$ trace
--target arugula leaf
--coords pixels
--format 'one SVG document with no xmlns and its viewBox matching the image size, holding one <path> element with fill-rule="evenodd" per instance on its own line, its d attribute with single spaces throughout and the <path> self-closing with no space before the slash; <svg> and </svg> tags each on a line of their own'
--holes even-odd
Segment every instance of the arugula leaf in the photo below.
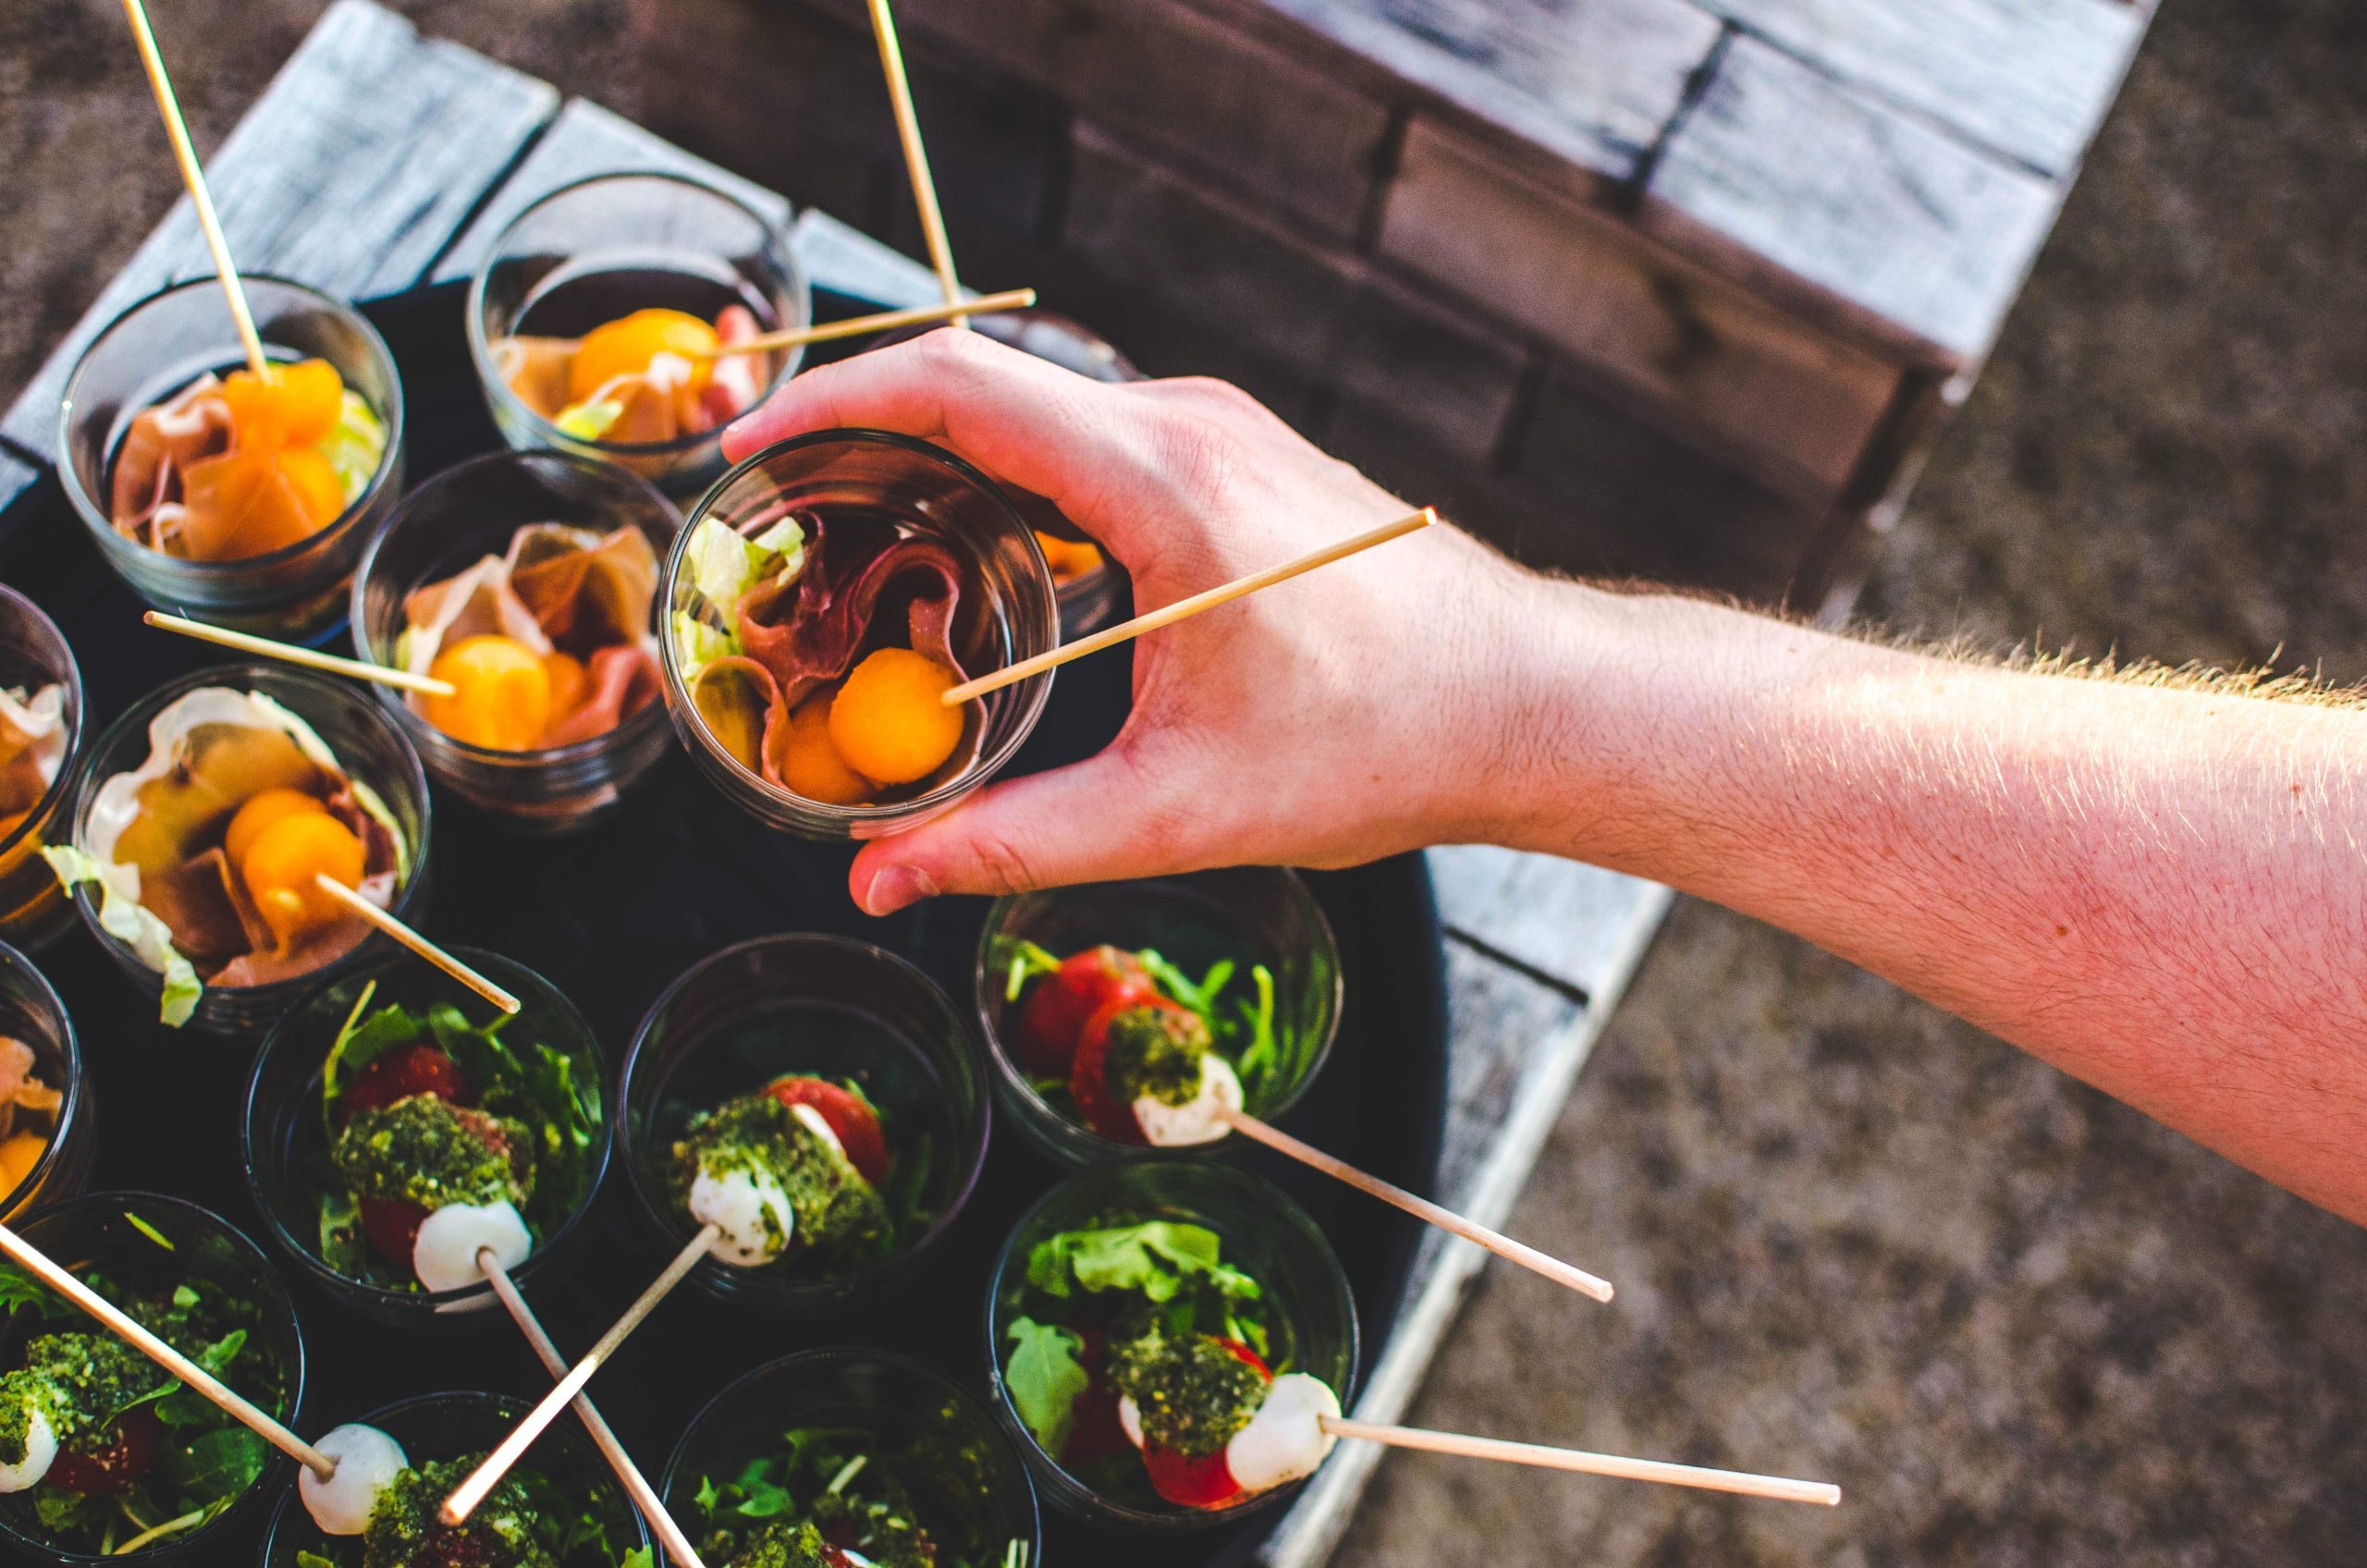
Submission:
<svg viewBox="0 0 2367 1568">
<path fill-rule="evenodd" d="M 769 1476 L 775 1462 L 768 1458 L 760 1458 L 747 1464 L 735 1483 L 742 1499 L 733 1511 L 744 1518 L 770 1519 L 791 1512 L 795 1506 L 794 1497 L 787 1488 L 772 1481 Z"/>
<path fill-rule="evenodd" d="M 0 1263 L 0 1307 L 12 1314 L 20 1307 L 31 1307 L 46 1319 L 62 1320 L 80 1317 L 80 1310 L 57 1297 L 31 1275 L 16 1265 Z"/>
<path fill-rule="evenodd" d="M 1006 952 L 1007 974 L 1004 1000 L 1007 1004 L 1018 1001 L 1028 981 L 1037 976 L 1052 973 L 1060 967 L 1061 961 L 1038 944 L 1023 938 L 1010 938 Z"/>
<path fill-rule="evenodd" d="M 1136 1292 L 1157 1305 L 1171 1301 L 1190 1276 L 1212 1273 L 1218 1268 L 1220 1243 L 1215 1232 L 1198 1225 L 1158 1220 L 1125 1226 L 1063 1231 L 1037 1243 L 1030 1252 L 1027 1273 L 1029 1282 L 1057 1299 L 1067 1299 L 1073 1282 L 1090 1292 L 1125 1290 Z"/>
<path fill-rule="evenodd" d="M 325 1185 L 320 1197 L 319 1241 L 323 1261 L 336 1272 L 352 1278 L 364 1278 L 370 1266 L 359 1219 L 358 1204 L 350 1193 L 339 1185 Z"/>
<path fill-rule="evenodd" d="M 167 1446 L 159 1460 L 159 1475 L 188 1497 L 211 1501 L 237 1497 L 261 1475 L 271 1454 L 264 1439 L 242 1425 L 216 1427 L 184 1442 Z"/>
<path fill-rule="evenodd" d="M 655 1561 L 651 1548 L 645 1546 L 634 1548 L 620 1560 L 618 1568 L 655 1568 Z"/>
<path fill-rule="evenodd" d="M 175 1243 L 153 1226 L 136 1214 L 126 1209 L 123 1217 L 134 1229 L 155 1244 L 168 1252 L 177 1250 Z"/>
<path fill-rule="evenodd" d="M 1269 968 L 1258 963 L 1251 971 L 1257 993 L 1257 1003 L 1242 1005 L 1242 1025 L 1250 1033 L 1250 1044 L 1243 1050 L 1235 1064 L 1236 1072 L 1246 1090 L 1260 1086 L 1280 1067 L 1280 1051 L 1274 1026 L 1275 983 Z"/>
<path fill-rule="evenodd" d="M 1088 1389 L 1090 1378 L 1077 1357 L 1084 1341 L 1074 1331 L 1024 1317 L 1015 1319 L 1006 1333 L 1013 1344 L 1003 1376 L 1014 1408 L 1040 1446 L 1049 1453 L 1058 1456 L 1066 1445 L 1072 1428 L 1074 1400 Z"/>
<path fill-rule="evenodd" d="M 719 1494 L 710 1476 L 702 1476 L 699 1488 L 694 1498 L 694 1502 L 703 1516 L 711 1516 L 718 1501 Z"/>
<path fill-rule="evenodd" d="M 299 1550 L 295 1557 L 296 1568 L 340 1568 L 335 1561 L 322 1554 L 306 1550 Z"/>
<path fill-rule="evenodd" d="M 176 1285 L 171 1299 L 174 1306 L 185 1311 L 198 1305 L 202 1298 L 194 1288 L 184 1282 Z"/>
<path fill-rule="evenodd" d="M 157 1400 L 155 1414 L 166 1426 L 180 1427 L 203 1424 L 220 1418 L 220 1412 L 201 1394 L 184 1385 L 174 1383 Z M 229 1369 L 246 1345 L 249 1331 L 242 1328 L 232 1330 L 222 1339 L 204 1347 L 194 1358 L 204 1370 L 227 1383 Z"/>
<path fill-rule="evenodd" d="M 1214 964 L 1201 981 L 1196 982 L 1156 950 L 1145 949 L 1134 955 L 1159 987 L 1175 999 L 1200 1015 L 1213 1029 L 1219 1023 L 1215 1003 L 1237 967 L 1233 960 L 1222 960 Z"/>
</svg>

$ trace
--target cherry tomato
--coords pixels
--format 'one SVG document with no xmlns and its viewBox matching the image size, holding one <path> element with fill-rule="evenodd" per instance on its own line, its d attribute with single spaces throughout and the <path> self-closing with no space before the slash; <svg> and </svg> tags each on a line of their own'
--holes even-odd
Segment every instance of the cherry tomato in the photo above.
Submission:
<svg viewBox="0 0 2367 1568">
<path fill-rule="evenodd" d="M 1157 994 L 1152 981 L 1134 955 L 1105 944 L 1070 956 L 1053 972 L 1040 979 L 1024 1000 L 1017 1022 L 1015 1051 L 1027 1072 L 1046 1076 L 1068 1072 L 1085 1023 L 1104 1007 L 1121 998 L 1144 999 Z"/>
<path fill-rule="evenodd" d="M 1080 1031 L 1071 1069 L 1070 1091 L 1087 1124 L 1103 1135 L 1124 1143 L 1142 1144 L 1147 1142 L 1130 1104 L 1114 1101 L 1108 1088 L 1105 1071 L 1110 1024 L 1118 1016 L 1141 1008 L 1188 1013 L 1190 1010 L 1155 992 L 1142 996 L 1117 995 L 1089 1017 Z"/>
<path fill-rule="evenodd" d="M 788 1075 L 767 1084 L 766 1091 L 785 1106 L 806 1105 L 812 1107 L 835 1133 L 854 1169 L 875 1186 L 884 1182 L 889 1172 L 889 1152 L 877 1112 L 859 1096 L 839 1084 L 806 1075 Z"/>
<path fill-rule="evenodd" d="M 126 1489 L 142 1477 L 155 1462 L 162 1430 L 151 1410 L 143 1405 L 126 1413 L 110 1425 L 100 1446 L 87 1452 L 60 1448 L 45 1478 L 52 1487 L 84 1495 L 110 1495 Z"/>
<path fill-rule="evenodd" d="M 425 1093 L 457 1105 L 466 1105 L 472 1096 L 465 1079 L 446 1051 L 423 1040 L 388 1050 L 364 1066 L 339 1096 L 339 1114 L 348 1119 L 365 1110 L 382 1109 L 402 1099 Z"/>
<path fill-rule="evenodd" d="M 422 1206 L 399 1200 L 363 1198 L 357 1202 L 358 1218 L 369 1241 L 384 1256 L 405 1267 L 410 1267 L 417 1236 L 430 1211 Z"/>
<path fill-rule="evenodd" d="M 1154 1489 L 1166 1501 L 1194 1509 L 1218 1509 L 1241 1500 L 1245 1490 L 1230 1473 L 1223 1449 L 1199 1458 L 1189 1457 L 1147 1442 L 1143 1451 L 1144 1464 Z"/>
</svg>

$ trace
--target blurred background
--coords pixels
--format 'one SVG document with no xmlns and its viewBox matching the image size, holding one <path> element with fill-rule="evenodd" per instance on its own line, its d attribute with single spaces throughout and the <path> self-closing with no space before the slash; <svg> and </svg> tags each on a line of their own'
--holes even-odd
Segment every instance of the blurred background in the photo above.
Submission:
<svg viewBox="0 0 2367 1568">
<path fill-rule="evenodd" d="M 1424 1460 L 1388 1462 L 1337 1562 L 1680 1563 L 2356 1563 L 2367 1526 L 2367 1238 L 2014 1051 L 1800 944 L 1712 908 L 1680 903 L 1583 1076 L 1510 1229 L 1622 1281 L 1615 1314 L 1493 1268 L 1434 1368 L 1418 1423 L 1841 1479 L 1850 1500 L 1832 1515 Z M 1485 435 L 1485 469 L 1526 481 L 1512 518 L 1477 498 L 1458 515 L 1541 564 L 1676 570 L 1814 609 L 1863 577 L 1857 619 L 1901 634 L 2229 667 L 2270 662 L 2349 683 L 2367 670 L 2367 10 L 2353 0 L 2168 0 L 2149 33 L 1985 369 L 1886 534 L 1841 552 L 1821 538 L 1772 566 L 1722 553 L 1727 514 L 1789 506 L 1797 488 L 1760 466 L 1686 485 L 1633 560 L 1585 542 L 1625 537 L 1637 461 L 1695 473 L 1693 450 L 1576 439 L 1539 473 L 1516 447 L 1556 398 L 1533 354 L 1515 365 L 1511 436 Z M 0 402 L 15 394 L 178 191 L 117 7 L 106 0 L 13 0 L 0 14 Z M 700 74 L 691 22 L 721 0 L 396 0 L 423 30 L 479 48 L 914 249 L 884 114 L 846 133 L 796 57 L 738 51 L 724 80 Z M 1363 457 L 1354 396 L 1269 361 L 1251 335 L 1160 333 L 1106 277 L 1038 275 L 1040 232 L 1009 233 L 950 188 L 955 246 L 979 288 L 1034 282 L 1156 369 L 1233 374 L 1347 456 Z M 158 20 L 199 146 L 217 143 L 319 15 L 316 0 L 156 0 Z M 923 44 L 918 92 L 944 180 L 993 203 L 990 157 L 967 178 L 963 152 L 1043 134 L 1030 96 L 962 81 Z M 1469 410 L 1453 380 L 1407 374 L 1393 386 L 1403 418 L 1451 447 Z M 1532 549 L 1555 484 L 1585 517 L 1554 550 Z"/>
</svg>

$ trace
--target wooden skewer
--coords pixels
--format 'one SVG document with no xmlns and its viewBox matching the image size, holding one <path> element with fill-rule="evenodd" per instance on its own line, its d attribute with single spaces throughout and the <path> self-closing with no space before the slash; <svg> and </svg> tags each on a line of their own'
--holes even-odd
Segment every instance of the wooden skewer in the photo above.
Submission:
<svg viewBox="0 0 2367 1568">
<path fill-rule="evenodd" d="M 374 682 L 439 697 L 452 697 L 458 689 L 441 679 L 320 652 L 151 609 L 142 615 L 144 624 L 232 649 L 357 680 Z"/>
<path fill-rule="evenodd" d="M 522 1003 L 508 991 L 351 888 L 321 873 L 315 873 L 315 886 L 340 903 L 344 908 L 451 976 L 507 1014 L 517 1014 Z"/>
<path fill-rule="evenodd" d="M 579 1393 L 572 1402 L 577 1415 L 632 1500 L 680 1568 L 705 1568 L 702 1560 L 656 1492 L 586 1396 Z M 476 1260 L 493 1289 L 549 1374 L 557 1379 L 567 1373 L 567 1365 L 496 1255 L 489 1249 L 480 1249 Z"/>
<path fill-rule="evenodd" d="M 1495 1255 L 1601 1303 L 1613 1300 L 1614 1288 L 1606 1280 L 1503 1235 L 1325 1153 L 1245 1112 L 1220 1109 L 1217 1115 L 1234 1131 L 1446 1231 L 1479 1245 Z"/>
<path fill-rule="evenodd" d="M 886 312 L 764 335 L 718 347 L 712 358 L 791 349 L 815 343 L 900 329 L 974 314 L 1030 308 L 1038 298 L 1033 288 L 1021 288 L 941 304 Z"/>
<path fill-rule="evenodd" d="M 1338 1417 L 1324 1417 L 1323 1429 L 1337 1437 L 1375 1442 L 1386 1446 L 1620 1478 L 1638 1480 L 1796 1502 L 1836 1507 L 1843 1494 L 1834 1484 L 1749 1474 L 1663 1462 L 1607 1455 L 1581 1451 L 1364 1422 Z"/>
<path fill-rule="evenodd" d="M 448 1525 L 462 1524 L 561 1410 L 573 1401 L 596 1371 L 702 1258 L 721 1230 L 711 1222 L 699 1231 L 584 1356 L 574 1365 L 446 1500 L 439 1514 Z"/>
<path fill-rule="evenodd" d="M 261 379 L 268 374 L 268 361 L 183 117 L 141 0 L 124 0 L 124 6 L 178 164 L 234 320 L 251 370 Z"/>
<path fill-rule="evenodd" d="M 957 311 L 962 303 L 960 285 L 953 265 L 938 201 L 912 98 L 907 72 L 888 0 L 868 0 L 870 14 L 905 161 L 914 189 L 924 238 L 947 305 L 958 308 L 950 318 L 955 326 L 967 325 L 967 315 Z"/>
<path fill-rule="evenodd" d="M 957 705 L 1075 659 L 1169 625 L 1423 528 L 1437 521 L 1435 510 L 1426 507 L 1416 513 L 1186 598 L 946 691 L 940 699 L 948 705 Z"/>
<path fill-rule="evenodd" d="M 78 1306 L 185 1384 L 322 1478 L 330 1478 L 337 1467 L 336 1462 L 137 1322 L 7 1227 L 0 1226 L 0 1250 L 45 1285 Z"/>
</svg>

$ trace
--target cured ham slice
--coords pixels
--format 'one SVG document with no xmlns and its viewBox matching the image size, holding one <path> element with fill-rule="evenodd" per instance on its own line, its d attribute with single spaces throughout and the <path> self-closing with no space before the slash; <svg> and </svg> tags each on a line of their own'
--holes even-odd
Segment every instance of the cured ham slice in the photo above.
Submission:
<svg viewBox="0 0 2367 1568">
<path fill-rule="evenodd" d="M 496 374 L 533 412 L 580 438 L 617 445 L 655 445 L 710 433 L 755 405 L 767 380 L 768 357 L 759 353 L 708 359 L 705 352 L 675 351 L 668 347 L 684 325 L 711 335 L 707 347 L 727 346 L 758 336 L 761 326 L 751 311 L 736 303 L 721 311 L 711 326 L 671 312 L 646 312 L 608 324 L 583 339 L 524 336 L 498 339 L 489 347 Z M 637 335 L 638 352 L 616 334 L 635 325 L 637 317 L 670 317 L 672 321 Z M 587 356 L 585 343 L 607 337 Z"/>
<path fill-rule="evenodd" d="M 828 534 L 816 523 L 817 537 L 807 548 L 816 564 L 787 583 L 775 580 L 750 590 L 734 608 L 738 632 L 747 655 L 773 674 L 781 704 L 792 709 L 819 686 L 846 675 L 871 630 L 883 598 L 892 592 L 911 594 L 907 615 L 910 647 L 963 676 L 950 640 L 961 590 L 960 563 L 950 549 L 936 541 L 899 538 L 857 562 L 833 560 Z"/>
<path fill-rule="evenodd" d="M 0 838 L 4 838 L 46 796 L 62 766 L 67 739 L 64 712 L 64 687 L 54 683 L 28 695 L 23 690 L 0 691 Z"/>
</svg>

